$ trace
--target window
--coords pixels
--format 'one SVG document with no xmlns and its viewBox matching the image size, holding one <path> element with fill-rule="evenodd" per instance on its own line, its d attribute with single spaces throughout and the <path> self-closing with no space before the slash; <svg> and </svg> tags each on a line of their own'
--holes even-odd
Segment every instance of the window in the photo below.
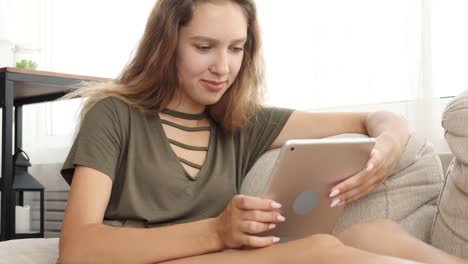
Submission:
<svg viewBox="0 0 468 264">
<path fill-rule="evenodd" d="M 420 56 L 420 29 L 421 25 L 420 10 L 420 1 L 394 0 L 367 0 L 353 1 L 341 0 L 329 1 L 311 0 L 307 1 L 299 0 L 282 1 L 278 0 L 257 0 L 260 19 L 264 35 L 264 45 L 267 68 L 267 82 L 271 104 L 304 109 L 398 101 L 411 99 L 413 87 L 417 85 L 418 71 Z"/>
<path fill-rule="evenodd" d="M 455 96 L 468 88 L 468 36 L 467 32 L 468 24 L 468 1 L 464 0 L 433 0 L 432 13 L 432 43 L 433 53 L 432 57 L 433 61 L 433 84 L 436 97 Z"/>
<path fill-rule="evenodd" d="M 51 71 L 103 77 L 115 78 L 129 61 L 132 53 L 137 45 L 145 27 L 146 20 L 154 4 L 155 0 L 135 1 L 97 1 L 85 0 L 81 1 L 65 0 L 49 0 L 50 20 L 50 67 Z M 70 135 L 75 128 L 81 99 L 73 102 L 55 102 L 47 106 L 48 117 L 48 135 L 52 136 L 65 135 Z"/>
<path fill-rule="evenodd" d="M 68 73 L 115 78 L 129 60 L 144 30 L 146 20 L 154 4 L 154 0 L 125 1 L 121 0 L 115 1 L 104 1 L 84 0 L 80 1 L 70 0 L 50 0 L 50 34 L 51 38 L 50 45 L 51 70 Z"/>
</svg>

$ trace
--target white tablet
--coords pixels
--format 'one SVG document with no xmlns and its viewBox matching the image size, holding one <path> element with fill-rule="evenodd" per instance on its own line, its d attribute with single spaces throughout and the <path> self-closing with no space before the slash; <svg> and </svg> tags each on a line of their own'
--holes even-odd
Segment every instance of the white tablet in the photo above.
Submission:
<svg viewBox="0 0 468 264">
<path fill-rule="evenodd" d="M 282 242 L 296 239 L 319 233 L 331 233 L 344 206 L 330 208 L 331 200 L 329 196 L 332 187 L 349 177 L 364 169 L 375 143 L 375 138 L 326 138 L 324 139 L 311 139 L 289 140 L 283 145 L 273 168 L 270 183 L 266 185 L 266 189 L 260 192 L 257 196 L 272 199 L 282 204 L 281 213 L 286 218 L 286 222 L 278 223 L 276 229 L 260 234 L 262 236 L 275 236 L 280 237 Z"/>
</svg>

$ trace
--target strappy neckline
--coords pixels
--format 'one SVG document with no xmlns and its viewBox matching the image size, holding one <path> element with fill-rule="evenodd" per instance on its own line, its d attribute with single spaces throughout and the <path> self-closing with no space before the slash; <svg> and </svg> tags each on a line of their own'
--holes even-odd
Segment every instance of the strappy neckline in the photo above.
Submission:
<svg viewBox="0 0 468 264">
<path fill-rule="evenodd" d="M 173 110 L 166 108 L 164 108 L 161 112 L 168 115 L 179 118 L 191 120 L 201 120 L 207 118 L 208 116 L 207 112 L 205 111 L 201 113 L 195 114 L 181 112 Z"/>
<path fill-rule="evenodd" d="M 157 115 L 159 121 L 158 128 L 162 134 L 167 151 L 169 152 L 177 166 L 181 171 L 189 180 L 194 181 L 198 179 L 204 172 L 206 170 L 207 164 L 211 159 L 212 154 L 213 150 L 213 143 L 215 131 L 214 124 L 211 119 L 208 118 L 210 125 L 206 127 L 202 127 L 195 129 L 189 129 L 183 126 L 182 127 L 172 126 L 189 132 L 210 131 L 208 146 L 204 147 L 199 147 L 187 145 L 177 141 L 170 139 L 167 135 L 163 127 L 163 123 L 164 124 L 170 125 L 175 123 L 173 123 L 164 119 Z M 171 144 L 187 149 L 191 150 L 200 151 L 206 151 L 206 155 L 204 163 L 200 165 L 189 161 L 180 157 L 176 154 L 174 150 L 171 146 Z M 200 116 L 207 117 L 209 116 L 205 113 L 195 114 L 191 114 L 179 112 L 167 109 L 160 112 L 166 114 L 176 117 L 185 119 L 189 119 L 185 117 L 196 118 L 198 119 L 191 119 L 189 120 L 200 120 Z M 197 174 L 193 176 L 188 173 L 188 172 L 182 164 L 183 163 L 193 168 L 197 168 L 198 170 Z M 181 128 L 184 127 L 185 129 Z"/>
</svg>

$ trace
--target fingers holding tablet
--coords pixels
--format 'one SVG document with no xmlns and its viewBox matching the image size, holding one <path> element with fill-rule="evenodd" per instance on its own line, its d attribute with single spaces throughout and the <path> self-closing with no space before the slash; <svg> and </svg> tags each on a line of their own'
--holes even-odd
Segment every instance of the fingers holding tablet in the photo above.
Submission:
<svg viewBox="0 0 468 264">
<path fill-rule="evenodd" d="M 280 213 L 278 209 L 282 206 L 270 199 L 241 195 L 235 195 L 225 209 L 216 219 L 216 230 L 220 239 L 226 248 L 237 248 L 245 246 L 250 247 L 263 247 L 271 245 L 279 241 L 279 238 L 273 236 L 265 237 L 255 235 L 276 228 L 277 223 L 285 221 L 285 219 Z"/>
<path fill-rule="evenodd" d="M 249 196 L 243 195 L 236 195 L 233 199 L 233 201 L 239 209 L 240 208 L 246 210 L 268 210 L 281 208 L 281 204 L 278 203 L 270 199 L 265 199 L 258 197 Z"/>
<path fill-rule="evenodd" d="M 384 159 L 381 153 L 378 149 L 374 148 L 370 155 L 369 160 L 366 164 L 365 168 L 356 174 L 335 186 L 333 187 L 329 196 L 332 200 L 331 203 L 331 207 L 340 206 L 357 200 L 365 196 L 381 185 L 384 181 L 387 175 L 387 171 L 382 167 Z"/>
<path fill-rule="evenodd" d="M 282 216 L 279 212 L 273 211 L 268 211 L 252 210 L 247 212 L 243 215 L 244 219 L 242 220 L 250 220 L 267 223 L 271 223 L 284 222 L 285 220 L 284 216 Z"/>
<path fill-rule="evenodd" d="M 296 139 L 288 140 L 283 144 L 268 178 L 270 182 L 261 190 L 255 194 L 260 197 L 267 197 L 279 202 L 283 205 L 281 212 L 288 220 L 283 223 L 278 223 L 276 227 L 260 235 L 280 237 L 283 242 L 309 236 L 313 234 L 331 233 L 339 217 L 343 211 L 342 207 L 330 208 L 329 193 L 333 198 L 333 206 L 343 205 L 346 198 L 353 198 L 351 191 L 363 192 L 368 189 L 366 184 L 375 170 L 371 165 L 371 172 L 364 170 L 372 160 L 370 154 L 375 145 L 375 138 L 324 138 L 322 139 Z M 358 187 L 366 187 L 362 189 L 355 189 Z"/>
</svg>

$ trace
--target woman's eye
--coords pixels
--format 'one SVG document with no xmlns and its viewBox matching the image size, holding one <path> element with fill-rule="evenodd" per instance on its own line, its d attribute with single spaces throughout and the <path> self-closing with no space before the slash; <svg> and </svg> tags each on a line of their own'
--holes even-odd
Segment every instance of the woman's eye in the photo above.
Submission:
<svg viewBox="0 0 468 264">
<path fill-rule="evenodd" d="M 243 48 L 238 47 L 234 47 L 230 49 L 235 53 L 241 53 L 243 50 Z"/>
<path fill-rule="evenodd" d="M 204 52 L 208 51 L 212 48 L 209 46 L 199 45 L 195 45 L 196 49 L 197 49 Z"/>
</svg>

